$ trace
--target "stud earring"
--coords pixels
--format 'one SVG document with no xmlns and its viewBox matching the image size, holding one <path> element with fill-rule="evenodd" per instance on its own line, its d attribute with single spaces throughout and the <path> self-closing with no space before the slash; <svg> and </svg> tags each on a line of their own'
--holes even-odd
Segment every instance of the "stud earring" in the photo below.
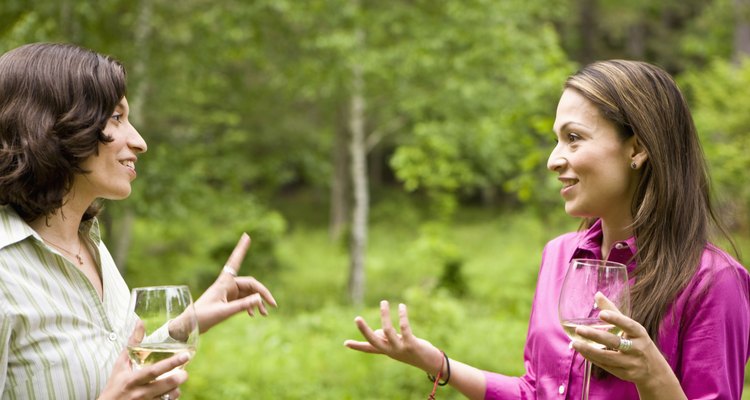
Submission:
<svg viewBox="0 0 750 400">
<path fill-rule="evenodd" d="M 631 165 L 630 165 L 633 170 L 635 170 L 639 167 L 638 166 L 636 162 L 632 162 Z"/>
</svg>

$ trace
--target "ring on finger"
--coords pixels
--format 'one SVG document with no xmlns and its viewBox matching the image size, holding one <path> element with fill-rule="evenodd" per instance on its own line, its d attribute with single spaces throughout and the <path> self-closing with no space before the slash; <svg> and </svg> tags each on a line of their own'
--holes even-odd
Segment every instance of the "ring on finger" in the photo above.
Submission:
<svg viewBox="0 0 750 400">
<path fill-rule="evenodd" d="M 170 394 L 164 394 L 160 396 L 160 399 L 163 400 L 171 400 L 171 398 Z"/>
<path fill-rule="evenodd" d="M 617 350 L 621 352 L 625 352 L 631 349 L 633 344 L 632 340 L 620 337 L 620 341 Z"/>
</svg>

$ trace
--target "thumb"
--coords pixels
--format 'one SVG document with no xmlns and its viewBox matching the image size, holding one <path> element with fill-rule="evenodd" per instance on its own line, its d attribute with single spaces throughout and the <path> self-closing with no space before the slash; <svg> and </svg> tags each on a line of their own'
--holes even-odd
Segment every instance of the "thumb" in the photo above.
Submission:
<svg viewBox="0 0 750 400">
<path fill-rule="evenodd" d="M 609 310 L 621 313 L 617 306 L 602 293 L 598 291 L 595 295 L 595 300 L 597 307 L 601 310 Z"/>
<path fill-rule="evenodd" d="M 142 320 L 139 319 L 135 321 L 135 325 L 131 334 L 128 341 L 128 345 L 136 345 L 142 342 L 145 334 L 145 326 Z"/>
</svg>

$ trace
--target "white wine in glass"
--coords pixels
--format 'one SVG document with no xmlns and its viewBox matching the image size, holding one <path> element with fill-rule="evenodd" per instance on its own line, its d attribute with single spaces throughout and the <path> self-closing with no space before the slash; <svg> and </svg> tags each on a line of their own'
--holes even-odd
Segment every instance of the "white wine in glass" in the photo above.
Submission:
<svg viewBox="0 0 750 400">
<path fill-rule="evenodd" d="M 139 369 L 181 353 L 187 353 L 190 360 L 194 356 L 197 347 L 199 332 L 198 325 L 190 292 L 187 286 L 155 286 L 149 287 L 134 288 L 131 293 L 130 305 L 131 325 L 134 329 L 134 333 L 128 342 L 128 353 L 135 369 Z M 183 363 L 179 368 L 185 368 Z"/>
<path fill-rule="evenodd" d="M 625 265 L 613 261 L 586 259 L 572 259 L 569 264 L 563 283 L 558 304 L 559 318 L 564 331 L 571 339 L 585 342 L 598 348 L 606 347 L 600 343 L 583 338 L 575 333 L 577 326 L 586 326 L 611 333 L 618 336 L 623 333 L 620 328 L 599 319 L 600 310 L 597 306 L 595 300 L 596 293 L 600 292 L 604 295 L 625 315 L 629 315 L 630 309 L 630 295 L 628 281 L 627 269 Z M 584 378 L 582 392 L 582 400 L 588 400 L 591 370 L 591 363 L 585 359 L 584 368 Z"/>
</svg>

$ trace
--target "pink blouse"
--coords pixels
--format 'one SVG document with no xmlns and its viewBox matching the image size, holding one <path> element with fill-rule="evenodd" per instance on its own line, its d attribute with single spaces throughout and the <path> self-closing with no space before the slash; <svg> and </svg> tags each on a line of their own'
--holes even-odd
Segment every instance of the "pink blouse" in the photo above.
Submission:
<svg viewBox="0 0 750 400">
<path fill-rule="evenodd" d="M 659 347 L 678 378 L 688 399 L 741 399 L 745 365 L 750 357 L 750 273 L 728 254 L 709 244 L 704 251 L 699 267 L 694 277 L 667 310 L 660 330 Z M 583 358 L 569 346 L 571 341 L 561 328 L 557 315 L 559 294 L 568 263 L 573 258 L 601 258 L 602 229 L 599 220 L 588 231 L 565 234 L 549 242 L 544 250 L 534 299 L 532 307 L 524 354 L 526 374 L 520 377 L 509 377 L 485 371 L 487 388 L 484 399 L 580 399 L 583 374 Z M 589 399 L 634 400 L 639 398 L 635 385 L 610 375 L 602 380 L 592 376 Z M 628 263 L 635 251 L 635 238 L 613 244 L 608 260 L 626 263 L 631 274 L 635 266 L 634 262 Z"/>
</svg>

